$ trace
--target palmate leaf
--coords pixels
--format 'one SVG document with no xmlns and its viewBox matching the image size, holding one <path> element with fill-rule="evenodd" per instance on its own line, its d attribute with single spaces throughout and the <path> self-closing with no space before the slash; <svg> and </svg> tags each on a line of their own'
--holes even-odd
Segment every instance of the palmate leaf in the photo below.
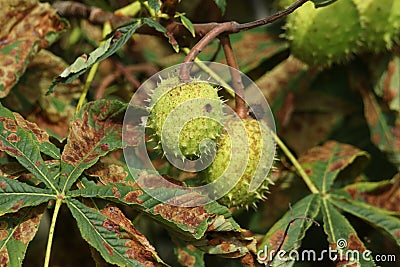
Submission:
<svg viewBox="0 0 400 267">
<path fill-rule="evenodd" d="M 306 152 L 305 155 L 301 156 L 299 160 L 303 168 L 312 181 L 317 187 L 320 190 L 324 193 L 328 191 L 332 187 L 333 183 L 338 176 L 338 174 L 346 168 L 349 171 L 350 166 L 353 169 L 352 174 L 354 178 L 359 174 L 365 166 L 368 161 L 369 157 L 368 153 L 350 145 L 346 144 L 342 144 L 335 141 L 328 141 L 322 146 L 315 147 Z"/>
<path fill-rule="evenodd" d="M 96 63 L 105 59 L 113 54 L 121 48 L 131 37 L 140 26 L 141 24 L 141 20 L 134 20 L 126 25 L 120 27 L 114 31 L 113 36 L 109 37 L 104 43 L 104 44 L 93 51 L 88 55 L 84 55 L 80 57 L 60 74 L 49 88 L 48 93 L 52 93 L 55 86 L 60 82 L 65 83 L 69 83 L 77 78 L 91 67 Z"/>
<path fill-rule="evenodd" d="M 97 185 L 92 181 L 87 181 L 83 178 L 81 184 L 84 188 L 77 190 L 73 190 L 67 193 L 67 197 L 80 197 L 101 198 L 125 204 L 147 215 L 167 228 L 172 234 L 175 237 L 188 242 L 206 253 L 223 255 L 226 257 L 240 257 L 250 251 L 255 251 L 255 241 L 253 237 L 246 237 L 243 231 L 237 223 L 233 220 L 232 216 L 227 208 L 215 202 L 203 206 L 193 207 L 180 207 L 167 204 L 172 202 L 179 203 L 190 200 L 193 195 L 186 190 L 171 188 L 160 185 L 154 180 L 156 174 L 149 171 L 139 170 L 133 172 L 136 177 L 136 181 L 131 175 L 126 166 L 121 166 L 113 164 L 98 164 L 84 173 L 92 177 L 98 177 L 99 181 L 106 185 L 101 186 Z M 147 186 L 146 190 L 138 187 L 138 183 Z M 156 195 L 165 202 L 163 203 L 151 196 Z"/>
<path fill-rule="evenodd" d="M 328 199 L 324 198 L 322 201 L 322 210 L 325 233 L 328 235 L 328 241 L 332 250 L 336 250 L 336 256 L 337 266 L 355 266 L 355 264 L 361 264 L 361 266 L 375 266 L 374 262 L 370 253 L 362 254 L 367 250 L 363 243 L 358 236 L 356 232 L 349 222 L 331 203 Z"/>
<path fill-rule="evenodd" d="M 0 233 L 0 258 L 1 266 L 14 267 L 21 267 L 29 243 L 34 237 L 38 229 L 40 221 L 46 206 L 43 205 L 32 208 L 26 208 L 22 209 L 16 214 L 1 216 L 0 221 L 1 228 Z"/>
<path fill-rule="evenodd" d="M 31 186 L 21 182 L 14 180 L 8 178 L 0 177 L 0 216 L 6 213 L 16 212 L 20 209 L 24 207 L 32 206 L 36 206 L 40 204 L 56 198 L 56 196 L 51 189 L 43 189 Z"/>
<path fill-rule="evenodd" d="M 122 147 L 122 121 L 127 104 L 118 101 L 104 100 L 100 100 L 88 103 L 81 109 L 71 122 L 70 127 L 70 132 L 68 136 L 67 143 L 61 157 L 61 164 L 60 187 L 64 192 L 69 189 L 82 173 L 86 169 L 96 163 L 100 157 L 105 155 L 109 152 Z"/>
<path fill-rule="evenodd" d="M 155 250 L 143 235 L 138 232 L 117 207 L 110 206 L 100 211 L 89 207 L 74 199 L 71 198 L 67 200 L 67 204 L 73 216 L 76 220 L 82 236 L 89 244 L 98 250 L 101 255 L 107 262 L 121 266 L 166 266 L 158 256 Z"/>
<path fill-rule="evenodd" d="M 385 211 L 381 209 L 374 207 L 363 202 L 353 200 L 349 198 L 344 198 L 340 196 L 335 195 L 331 195 L 329 201 L 333 204 L 338 208 L 343 210 L 368 222 L 374 226 L 384 230 L 397 242 L 398 246 L 400 246 L 400 220 L 393 216 L 387 215 Z"/>
<path fill-rule="evenodd" d="M 277 222 L 270 228 L 259 247 L 259 251 L 263 250 L 259 258 L 260 263 L 266 263 L 271 260 L 271 250 L 277 250 L 277 249 L 283 240 L 285 230 L 292 219 L 299 218 L 291 224 L 283 245 L 281 249 L 288 252 L 299 248 L 302 240 L 304 237 L 306 232 L 313 223 L 310 219 L 314 219 L 318 215 L 321 204 L 321 198 L 319 194 L 312 194 L 299 201 Z M 282 259 L 276 258 L 272 266 L 280 266 L 284 263 L 288 265 L 291 261 L 288 259 Z"/>
<path fill-rule="evenodd" d="M 9 155 L 16 158 L 20 164 L 33 174 L 49 188 L 51 188 L 55 191 L 57 191 L 53 180 L 53 173 L 51 173 L 43 160 L 40 153 L 42 152 L 55 157 L 59 157 L 59 151 L 53 144 L 49 142 L 49 136 L 43 131 L 38 128 L 36 124 L 24 120 L 21 115 L 11 112 L 0 104 L 0 150 L 5 152 Z"/>
</svg>

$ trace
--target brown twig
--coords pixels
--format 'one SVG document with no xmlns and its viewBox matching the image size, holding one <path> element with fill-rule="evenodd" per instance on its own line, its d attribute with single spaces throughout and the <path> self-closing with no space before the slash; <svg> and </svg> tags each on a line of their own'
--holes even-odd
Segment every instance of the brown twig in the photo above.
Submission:
<svg viewBox="0 0 400 267">
<path fill-rule="evenodd" d="M 86 19 L 90 22 L 97 25 L 102 25 L 106 22 L 110 22 L 114 26 L 121 25 L 130 21 L 131 19 L 130 17 L 117 15 L 111 12 L 108 12 L 96 7 L 89 6 L 82 3 L 75 2 L 71 1 L 57 1 L 52 5 L 57 11 L 60 16 L 67 17 L 71 17 L 82 18 Z"/>
<path fill-rule="evenodd" d="M 241 24 L 233 21 L 229 22 L 220 23 L 218 24 L 208 32 L 204 36 L 191 50 L 185 58 L 184 63 L 189 63 L 193 62 L 198 55 L 210 42 L 218 36 L 223 33 L 230 34 L 254 28 L 271 23 L 286 16 L 294 11 L 305 3 L 310 0 L 298 0 L 293 4 L 286 9 L 282 11 L 276 13 L 268 18 L 262 19 L 252 22 Z M 180 77 L 183 82 L 188 82 L 190 79 L 190 73 L 191 64 L 183 64 L 180 70 Z"/>
<path fill-rule="evenodd" d="M 193 47 L 184 60 L 183 63 L 190 63 L 194 61 L 194 60 L 201 51 L 214 39 L 222 33 L 229 31 L 235 28 L 234 25 L 238 25 L 238 23 L 233 21 L 231 22 L 227 22 L 219 24 L 211 30 Z M 180 70 L 180 78 L 182 82 L 189 82 L 190 80 L 190 73 L 189 75 L 191 64 L 183 64 Z"/>
<path fill-rule="evenodd" d="M 56 2 L 52 5 L 62 17 L 74 17 L 87 19 L 92 23 L 98 25 L 102 25 L 106 22 L 110 22 L 114 28 L 119 26 L 132 20 L 132 17 L 118 15 L 111 12 L 104 11 L 96 7 L 92 7 L 81 3 L 70 1 L 64 1 L 60 2 Z M 299 0 L 286 9 L 275 14 L 267 18 L 247 23 L 240 24 L 235 22 L 193 24 L 196 37 L 203 37 L 216 28 L 222 27 L 218 29 L 216 31 L 231 33 L 235 33 L 264 25 L 269 24 L 291 13 L 299 7 L 309 0 Z M 183 24 L 170 20 L 160 21 L 160 22 L 172 36 L 180 37 L 178 39 L 187 41 L 196 40 Z M 135 33 L 153 35 L 162 37 L 164 34 L 147 25 L 142 25 Z"/>
<path fill-rule="evenodd" d="M 246 103 L 244 99 L 244 88 L 238 66 L 231 44 L 230 38 L 228 34 L 224 34 L 219 37 L 224 51 L 227 64 L 231 67 L 230 71 L 232 79 L 233 87 L 235 91 L 235 106 L 237 115 L 242 119 L 247 117 L 247 107 Z"/>
<path fill-rule="evenodd" d="M 101 81 L 95 92 L 94 97 L 95 100 L 99 100 L 103 98 L 105 93 L 106 88 L 116 80 L 121 74 L 120 72 L 114 72 L 108 75 L 104 78 Z"/>
<path fill-rule="evenodd" d="M 159 70 L 157 67 L 150 63 L 138 63 L 138 64 L 127 66 L 126 65 L 126 69 L 130 71 L 130 72 L 134 72 L 145 73 L 147 77 L 150 77 L 158 72 Z"/>
<path fill-rule="evenodd" d="M 294 3 L 284 10 L 278 12 L 269 17 L 251 22 L 240 24 L 238 25 L 238 29 L 235 29 L 240 31 L 247 30 L 257 27 L 272 23 L 273 22 L 279 19 L 288 15 L 293 12 L 304 4 L 310 0 L 299 0 Z"/>
<path fill-rule="evenodd" d="M 115 65 L 118 71 L 120 71 L 125 77 L 132 85 L 134 88 L 135 89 L 139 88 L 140 84 L 141 84 L 131 73 L 124 65 L 119 62 L 115 62 Z"/>
</svg>

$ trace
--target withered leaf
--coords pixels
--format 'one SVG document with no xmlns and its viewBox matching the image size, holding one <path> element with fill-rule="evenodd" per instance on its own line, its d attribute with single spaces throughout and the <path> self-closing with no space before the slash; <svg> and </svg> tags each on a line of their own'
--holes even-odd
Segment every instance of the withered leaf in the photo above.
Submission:
<svg viewBox="0 0 400 267">
<path fill-rule="evenodd" d="M 41 50 L 33 59 L 29 64 L 23 77 L 13 88 L 5 99 L 3 99 L 3 104 L 11 109 L 20 113 L 28 120 L 37 123 L 41 128 L 46 130 L 50 134 L 60 140 L 63 140 L 68 135 L 68 124 L 75 112 L 75 106 L 72 106 L 78 98 L 83 87 L 81 82 L 77 80 L 68 85 L 59 85 L 53 95 L 45 95 L 54 78 L 68 65 L 65 61 L 46 50 Z"/>
<path fill-rule="evenodd" d="M 30 60 L 40 49 L 45 48 L 51 44 L 62 30 L 66 28 L 66 23 L 60 19 L 53 8 L 47 3 L 40 3 L 35 0 L 22 1 L 14 0 L 9 1 L 0 1 L 0 25 L 1 29 L 0 36 L 0 58 L 2 58 L 0 65 L 0 98 L 5 97 L 24 72 Z"/>
</svg>

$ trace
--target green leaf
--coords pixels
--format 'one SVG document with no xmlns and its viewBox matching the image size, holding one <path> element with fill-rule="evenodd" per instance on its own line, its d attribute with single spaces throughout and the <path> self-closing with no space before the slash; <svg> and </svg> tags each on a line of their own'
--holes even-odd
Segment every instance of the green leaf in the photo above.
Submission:
<svg viewBox="0 0 400 267">
<path fill-rule="evenodd" d="M 0 177 L 0 216 L 7 213 L 16 212 L 20 209 L 25 207 L 32 206 L 36 206 L 40 204 L 56 198 L 56 196 L 52 190 L 48 189 L 42 189 L 25 184 L 18 181 L 14 180 L 8 178 Z"/>
<path fill-rule="evenodd" d="M 317 8 L 326 6 L 331 4 L 337 1 L 338 0 L 312 0 L 312 3 L 313 1 L 315 7 Z"/>
<path fill-rule="evenodd" d="M 362 151 L 357 148 L 347 144 L 342 144 L 335 141 L 328 141 L 322 146 L 315 147 L 306 152 L 306 153 L 298 159 L 303 168 L 312 181 L 317 187 L 320 190 L 324 193 L 330 190 L 339 173 L 344 170 L 349 171 L 350 166 L 353 170 L 352 173 L 355 177 L 361 172 L 368 162 L 369 157 L 368 153 Z"/>
<path fill-rule="evenodd" d="M 101 211 L 87 206 L 76 200 L 71 198 L 67 200 L 67 204 L 73 216 L 76 220 L 79 229 L 83 238 L 100 253 L 103 258 L 109 263 L 121 266 L 146 266 L 153 265 L 166 266 L 158 256 L 157 253 L 144 236 L 138 232 L 127 218 L 122 213 L 117 207 L 110 206 L 105 208 Z"/>
<path fill-rule="evenodd" d="M 142 18 L 141 20 L 143 24 L 145 24 L 153 28 L 159 32 L 163 33 L 165 37 L 169 40 L 169 42 L 175 51 L 176 52 L 178 53 L 179 51 L 179 46 L 173 36 L 167 33 L 167 29 L 158 22 L 150 18 Z"/>
<path fill-rule="evenodd" d="M 25 208 L 14 214 L 2 216 L 0 217 L 1 233 L 0 247 L 1 263 L 2 266 L 15 267 L 23 266 L 22 265 L 28 245 L 35 235 L 38 229 L 40 221 L 45 209 L 45 204 L 34 208 Z"/>
<path fill-rule="evenodd" d="M 57 191 L 52 179 L 53 175 L 49 170 L 42 158 L 40 151 L 57 158 L 59 151 L 51 142 L 50 144 L 47 133 L 38 128 L 37 125 L 24 120 L 22 116 L 17 113 L 13 113 L 0 104 L 0 151 L 4 151 L 9 155 L 16 158 L 20 164 L 24 166 L 30 172 L 36 176 L 36 178 L 43 182 L 47 187 Z"/>
<path fill-rule="evenodd" d="M 148 2 L 150 7 L 157 13 L 159 11 L 161 6 L 160 5 L 159 0 L 149 0 Z"/>
<path fill-rule="evenodd" d="M 345 198 L 332 194 L 331 193 L 329 200 L 332 203 L 338 208 L 347 212 L 364 220 L 368 222 L 374 226 L 385 230 L 397 243 L 400 247 L 400 220 L 395 217 L 387 215 L 384 210 L 375 207 L 367 204 L 365 202 L 355 201 L 349 198 Z"/>
<path fill-rule="evenodd" d="M 297 249 L 300 247 L 301 241 L 304 237 L 306 232 L 312 224 L 310 219 L 314 219 L 318 214 L 320 209 L 321 203 L 320 195 L 316 194 L 312 194 L 299 201 L 278 221 L 269 229 L 263 240 L 263 241 L 259 247 L 259 252 L 261 257 L 259 260 L 265 259 L 264 263 L 268 262 L 271 259 L 265 254 L 272 250 L 276 250 L 283 241 L 283 237 L 285 230 L 292 219 L 297 218 L 302 218 L 293 222 L 290 226 L 284 245 L 282 246 L 282 250 L 289 251 Z M 274 261 L 277 267 L 281 263 L 277 257 Z"/>
<path fill-rule="evenodd" d="M 60 187 L 64 192 L 69 189 L 72 185 L 79 177 L 83 171 L 97 162 L 99 158 L 114 150 L 122 147 L 122 122 L 127 104 L 114 100 L 99 100 L 85 104 L 71 122 L 70 127 L 70 133 L 68 136 L 67 143 L 61 157 L 61 164 Z"/>
<path fill-rule="evenodd" d="M 222 15 L 224 15 L 226 7 L 226 0 L 214 0 L 214 1 L 218 7 L 221 11 Z"/>
<path fill-rule="evenodd" d="M 196 36 L 194 27 L 192 23 L 187 17 L 182 14 L 181 16 L 180 14 L 180 18 L 182 23 L 185 27 L 186 28 L 189 30 L 193 37 L 195 37 Z"/>
<path fill-rule="evenodd" d="M 328 236 L 328 240 L 331 250 L 336 250 L 332 253 L 336 254 L 339 266 L 355 266 L 354 264 L 361 266 L 375 266 L 374 262 L 371 255 L 362 242 L 354 229 L 346 218 L 332 205 L 328 199 L 322 199 L 322 210 L 325 232 Z M 363 256 L 363 252 L 367 253 Z M 353 256 L 353 259 L 349 257 Z M 358 257 L 353 255 L 358 255 Z"/>
<path fill-rule="evenodd" d="M 140 26 L 141 24 L 140 20 L 135 20 L 130 23 L 115 30 L 112 36 L 107 39 L 104 44 L 93 51 L 88 55 L 84 55 L 80 57 L 72 64 L 67 68 L 54 80 L 47 93 L 47 94 L 52 93 L 55 86 L 60 82 L 65 83 L 69 83 L 71 82 L 85 72 L 96 63 L 103 60 L 107 58 L 113 54 L 121 48 L 131 37 Z"/>
<path fill-rule="evenodd" d="M 0 18 L 8 18 L 1 21 L 0 44 L 0 68 L 4 74 L 0 76 L 0 98 L 7 96 L 11 89 L 18 81 L 25 71 L 28 64 L 39 50 L 48 46 L 61 34 L 68 24 L 57 15 L 55 10 L 47 3 L 40 3 L 37 1 L 27 1 L 17 2 L 6 1 L 1 4 Z"/>
</svg>

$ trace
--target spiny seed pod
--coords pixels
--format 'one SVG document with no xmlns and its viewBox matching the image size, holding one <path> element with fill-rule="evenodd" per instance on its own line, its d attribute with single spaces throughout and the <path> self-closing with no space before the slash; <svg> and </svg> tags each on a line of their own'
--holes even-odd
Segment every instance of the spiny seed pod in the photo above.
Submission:
<svg viewBox="0 0 400 267">
<path fill-rule="evenodd" d="M 228 207 L 243 207 L 247 208 L 250 206 L 256 207 L 256 202 L 264 198 L 268 189 L 268 185 L 272 183 L 268 177 L 269 167 L 267 163 L 268 159 L 271 155 L 269 152 L 274 150 L 274 144 L 270 138 L 271 136 L 265 125 L 254 119 L 232 119 L 226 119 L 225 127 L 230 129 L 231 136 L 225 132 L 218 141 L 218 148 L 213 162 L 205 171 L 205 178 L 208 183 L 214 182 L 218 179 L 219 184 L 215 185 L 215 192 L 225 189 L 221 187 L 231 186 L 238 175 L 242 174 L 235 186 L 226 194 L 217 201 Z M 260 176 L 262 183 L 255 191 L 249 191 L 249 187 L 251 180 Z M 237 148 L 235 152 L 234 146 Z M 247 152 L 245 148 L 248 148 Z"/>
<path fill-rule="evenodd" d="M 400 32 L 400 0 L 353 0 L 355 4 L 356 4 L 360 14 L 360 19 L 362 27 L 362 41 L 363 41 L 365 50 L 378 52 L 387 49 L 391 49 L 394 43 L 399 40 Z"/>
<path fill-rule="evenodd" d="M 182 155 L 182 157 L 195 158 L 199 156 L 203 150 L 207 152 L 208 148 L 203 141 L 209 139 L 214 140 L 219 136 L 222 130 L 221 120 L 223 115 L 222 108 L 222 102 L 217 93 L 217 89 L 207 82 L 195 80 L 185 84 L 180 83 L 178 76 L 160 81 L 151 98 L 150 105 L 150 114 L 147 122 L 147 126 L 152 128 L 158 141 L 160 142 L 165 153 L 171 153 L 176 156 Z"/>
<path fill-rule="evenodd" d="M 311 65 L 328 66 L 335 62 L 342 62 L 348 59 L 360 46 L 361 24 L 359 20 L 359 12 L 356 6 L 352 0 L 339 0 L 325 7 L 315 8 L 311 1 L 306 3 L 288 16 L 286 27 L 286 37 L 291 43 L 291 50 L 292 54 L 306 63 Z"/>
</svg>

